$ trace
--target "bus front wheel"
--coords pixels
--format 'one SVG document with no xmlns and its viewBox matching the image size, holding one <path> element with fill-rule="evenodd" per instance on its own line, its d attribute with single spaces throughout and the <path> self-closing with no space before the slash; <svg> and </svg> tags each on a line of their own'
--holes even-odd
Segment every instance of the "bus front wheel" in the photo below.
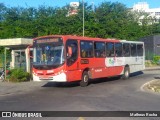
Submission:
<svg viewBox="0 0 160 120">
<path fill-rule="evenodd" d="M 127 79 L 129 78 L 130 72 L 129 67 L 125 67 L 124 70 L 124 74 L 122 75 L 122 79 L 126 80 Z"/>
<path fill-rule="evenodd" d="M 87 71 L 84 71 L 82 75 L 82 78 L 80 82 L 80 86 L 82 87 L 86 87 L 88 85 L 89 81 L 89 76 Z"/>
</svg>

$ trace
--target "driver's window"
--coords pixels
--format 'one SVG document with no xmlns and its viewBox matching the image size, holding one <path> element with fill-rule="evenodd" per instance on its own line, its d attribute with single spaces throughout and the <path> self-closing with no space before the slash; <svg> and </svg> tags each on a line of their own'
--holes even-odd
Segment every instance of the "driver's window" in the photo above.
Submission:
<svg viewBox="0 0 160 120">
<path fill-rule="evenodd" d="M 66 47 L 66 53 L 67 57 L 66 55 L 67 61 L 67 65 L 70 66 L 71 65 L 77 60 L 78 56 L 78 47 L 77 42 L 78 44 L 77 40 L 67 40 Z"/>
</svg>

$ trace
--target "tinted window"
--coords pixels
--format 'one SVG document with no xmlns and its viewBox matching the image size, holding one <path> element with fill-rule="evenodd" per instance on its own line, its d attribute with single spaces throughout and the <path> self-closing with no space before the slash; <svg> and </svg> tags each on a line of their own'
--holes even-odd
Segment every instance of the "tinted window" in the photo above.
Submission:
<svg viewBox="0 0 160 120">
<path fill-rule="evenodd" d="M 122 43 L 115 43 L 115 54 L 117 57 L 121 57 L 122 55 Z"/>
<path fill-rule="evenodd" d="M 68 66 L 71 65 L 77 60 L 78 56 L 78 48 L 77 41 L 75 40 L 68 40 L 66 44 L 66 48 L 67 58 L 67 64 Z M 69 53 L 69 49 L 72 49 L 72 52 L 70 53 L 72 53 L 70 57 Z"/>
<path fill-rule="evenodd" d="M 103 42 L 95 42 L 94 47 L 95 53 L 95 57 L 105 57 L 105 43 Z"/>
<path fill-rule="evenodd" d="M 106 56 L 109 57 L 114 57 L 114 43 L 106 43 Z"/>
<path fill-rule="evenodd" d="M 131 49 L 131 56 L 137 56 L 136 45 L 137 44 L 132 44 L 130 45 Z"/>
<path fill-rule="evenodd" d="M 137 55 L 139 56 L 143 56 L 143 45 L 141 44 L 137 44 Z"/>
<path fill-rule="evenodd" d="M 83 58 L 89 58 L 93 57 L 93 42 L 83 41 L 80 42 L 81 56 Z"/>
<path fill-rule="evenodd" d="M 123 56 L 127 57 L 130 56 L 130 44 L 128 43 L 123 43 Z"/>
</svg>

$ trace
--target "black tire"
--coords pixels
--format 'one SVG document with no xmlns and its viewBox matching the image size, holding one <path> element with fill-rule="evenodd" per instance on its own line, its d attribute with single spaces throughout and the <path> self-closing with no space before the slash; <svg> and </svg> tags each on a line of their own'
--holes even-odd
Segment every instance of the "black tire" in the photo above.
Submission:
<svg viewBox="0 0 160 120">
<path fill-rule="evenodd" d="M 89 80 L 89 76 L 87 71 L 84 71 L 82 75 L 82 80 L 81 78 L 80 85 L 81 87 L 85 87 L 88 86 Z"/>
<path fill-rule="evenodd" d="M 122 79 L 127 80 L 125 79 L 129 79 L 130 73 L 129 67 L 125 67 L 124 70 L 124 74 L 122 75 Z"/>
</svg>

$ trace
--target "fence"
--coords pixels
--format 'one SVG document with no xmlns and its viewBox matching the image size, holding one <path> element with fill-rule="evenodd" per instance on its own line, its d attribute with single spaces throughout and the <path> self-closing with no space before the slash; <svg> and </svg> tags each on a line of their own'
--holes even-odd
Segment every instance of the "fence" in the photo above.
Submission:
<svg viewBox="0 0 160 120">
<path fill-rule="evenodd" d="M 5 55 L 1 53 L 0 56 L 0 70 L 5 67 Z M 6 66 L 8 70 L 10 68 L 11 56 L 12 55 L 8 54 L 6 56 Z"/>
</svg>

